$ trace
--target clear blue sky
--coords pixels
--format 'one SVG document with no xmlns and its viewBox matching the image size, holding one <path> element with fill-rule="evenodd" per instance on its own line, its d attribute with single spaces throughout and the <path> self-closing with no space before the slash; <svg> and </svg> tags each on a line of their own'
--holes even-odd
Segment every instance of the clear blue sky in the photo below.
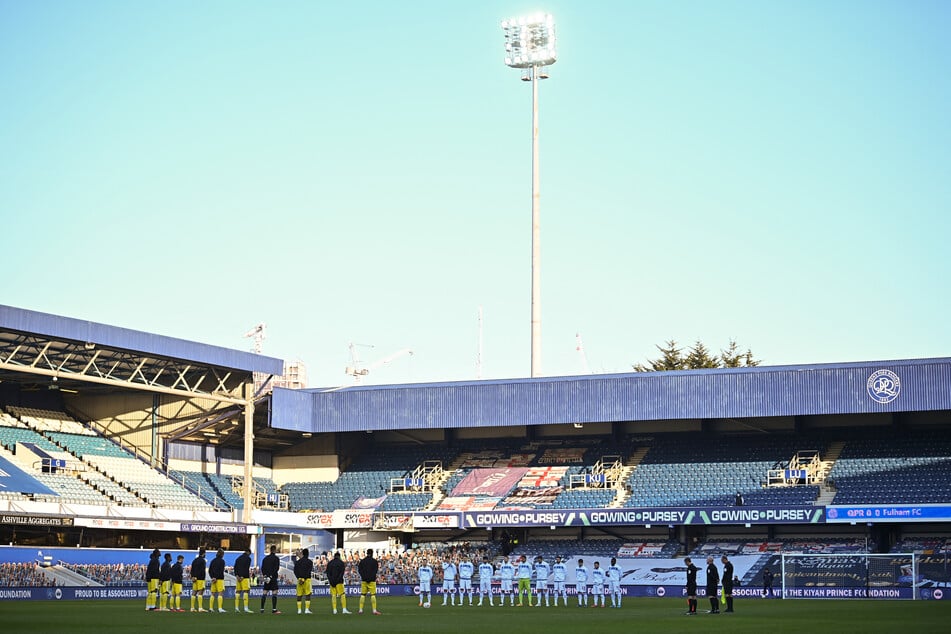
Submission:
<svg viewBox="0 0 951 634">
<path fill-rule="evenodd" d="M 531 92 L 503 62 L 501 19 L 540 9 L 555 14 L 560 58 L 541 90 L 543 374 L 580 374 L 574 334 L 581 333 L 591 369 L 616 373 L 657 354 L 654 346 L 670 338 L 722 348 L 733 337 L 770 365 L 951 356 L 951 114 L 951 3 L 942 1 L 670 1 L 434 2 L 46 1 L 0 0 L 0 224 L 3 264 L 0 303 L 241 349 L 251 345 L 242 335 L 260 321 L 268 324 L 265 354 L 306 362 L 313 386 L 343 384 L 349 341 L 375 345 L 360 352 L 368 363 L 408 346 L 416 352 L 372 373 L 368 384 L 475 378 L 479 305 L 484 309 L 484 378 L 526 377 L 530 370 Z"/>
</svg>

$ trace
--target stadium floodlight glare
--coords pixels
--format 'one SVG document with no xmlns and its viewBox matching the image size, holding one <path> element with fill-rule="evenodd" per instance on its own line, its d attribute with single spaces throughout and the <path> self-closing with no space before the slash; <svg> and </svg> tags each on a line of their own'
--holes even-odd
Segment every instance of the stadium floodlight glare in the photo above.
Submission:
<svg viewBox="0 0 951 634">
<path fill-rule="evenodd" d="M 538 66 L 547 66 L 553 64 L 557 58 L 554 19 L 550 14 L 538 13 L 533 15 L 503 20 L 501 25 L 505 35 L 505 62 L 508 66 L 518 68 L 530 68 Z"/>
<path fill-rule="evenodd" d="M 546 67 L 554 63 L 557 58 L 554 18 L 548 13 L 537 13 L 532 15 L 503 20 L 501 25 L 505 35 L 505 65 L 523 70 L 521 80 L 532 82 L 532 268 L 531 301 L 531 377 L 541 375 L 541 312 L 540 289 L 540 192 L 538 134 L 538 80 L 548 78 Z"/>
</svg>

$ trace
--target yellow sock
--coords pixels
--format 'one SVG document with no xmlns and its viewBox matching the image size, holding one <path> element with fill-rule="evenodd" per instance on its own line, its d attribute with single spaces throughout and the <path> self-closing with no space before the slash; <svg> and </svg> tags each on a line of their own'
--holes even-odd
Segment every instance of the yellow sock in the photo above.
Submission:
<svg viewBox="0 0 951 634">
<path fill-rule="evenodd" d="M 345 595 L 340 595 L 341 608 L 345 610 L 346 608 L 346 599 Z"/>
<path fill-rule="evenodd" d="M 376 595 L 371 595 L 371 603 L 373 611 L 377 611 L 377 602 Z"/>
<path fill-rule="evenodd" d="M 310 606 L 311 602 L 309 599 L 305 599 L 305 610 L 310 610 Z"/>
<path fill-rule="evenodd" d="M 365 603 L 365 595 L 361 595 L 359 601 L 359 610 L 363 610 Z"/>
</svg>

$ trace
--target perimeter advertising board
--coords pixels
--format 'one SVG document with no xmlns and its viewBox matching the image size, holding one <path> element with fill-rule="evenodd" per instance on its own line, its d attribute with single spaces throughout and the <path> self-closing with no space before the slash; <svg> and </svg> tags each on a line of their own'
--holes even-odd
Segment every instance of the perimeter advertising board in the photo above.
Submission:
<svg viewBox="0 0 951 634">
<path fill-rule="evenodd" d="M 938 522 L 951 521 L 951 505 L 941 504 L 931 504 L 913 505 L 909 504 L 879 505 L 832 505 L 827 507 L 826 516 L 826 521 L 830 523 L 852 523 L 863 522 L 867 523 L 910 522 Z"/>
<path fill-rule="evenodd" d="M 673 507 L 585 510 L 538 510 L 463 512 L 463 525 L 467 528 L 481 528 L 514 526 L 519 527 L 541 526 L 564 527 L 636 525 L 721 525 L 754 524 L 800 524 L 819 523 L 824 520 L 822 507 L 803 506 L 799 507 L 715 507 L 683 508 Z"/>
</svg>

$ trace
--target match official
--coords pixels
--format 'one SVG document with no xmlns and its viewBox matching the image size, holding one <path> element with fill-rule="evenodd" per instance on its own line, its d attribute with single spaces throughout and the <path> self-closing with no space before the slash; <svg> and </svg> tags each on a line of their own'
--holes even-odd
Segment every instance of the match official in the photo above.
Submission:
<svg viewBox="0 0 951 634">
<path fill-rule="evenodd" d="M 712 556 L 707 556 L 706 579 L 706 593 L 711 605 L 711 609 L 706 613 L 713 614 L 720 614 L 719 601 L 717 596 L 717 592 L 719 581 L 719 573 Z"/>
<path fill-rule="evenodd" d="M 697 581 L 696 579 L 699 568 L 693 564 L 690 556 L 683 559 L 686 566 L 686 591 L 688 607 L 687 615 L 695 615 L 697 608 Z"/>
<path fill-rule="evenodd" d="M 734 613 L 733 604 L 733 598 L 732 594 L 734 579 L 734 567 L 725 554 L 720 558 L 723 565 L 722 579 L 723 593 L 723 597 L 725 600 L 726 606 L 725 613 Z"/>
</svg>

